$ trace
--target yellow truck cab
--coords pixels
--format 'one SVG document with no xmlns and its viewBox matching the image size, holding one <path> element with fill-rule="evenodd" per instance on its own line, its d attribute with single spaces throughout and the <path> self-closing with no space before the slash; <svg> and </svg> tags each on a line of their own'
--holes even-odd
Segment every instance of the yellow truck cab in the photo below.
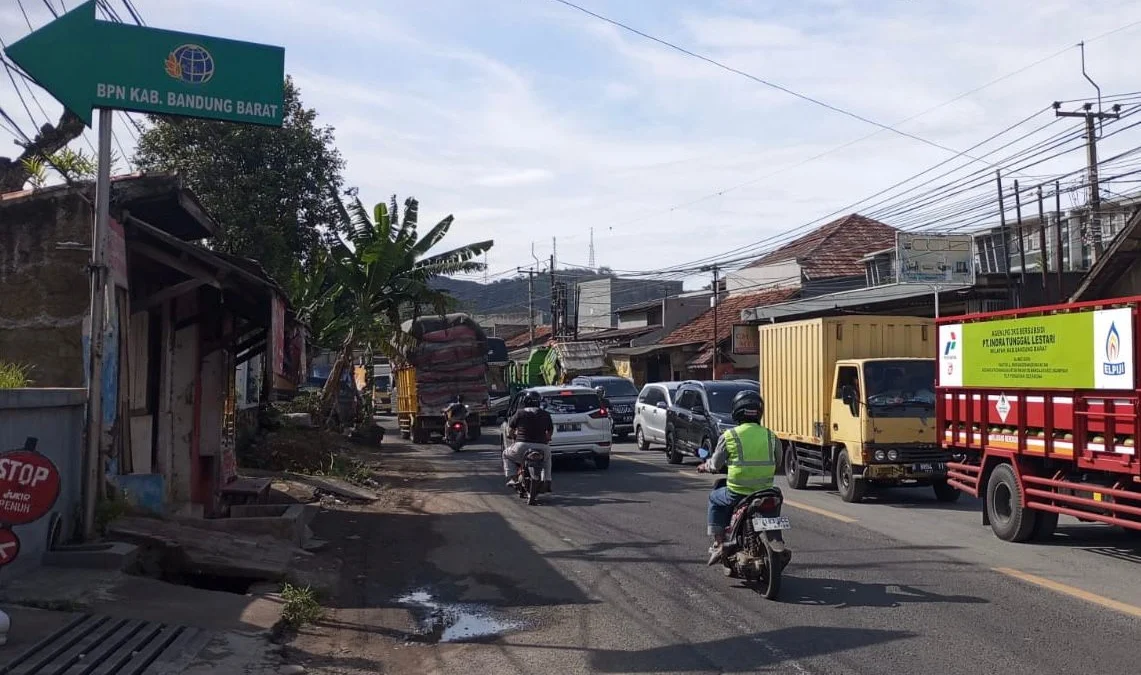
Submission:
<svg viewBox="0 0 1141 675">
<path fill-rule="evenodd" d="M 835 486 L 844 502 L 860 502 L 871 487 L 931 486 L 940 501 L 954 501 L 959 492 L 947 484 L 946 464 L 951 456 L 938 446 L 935 430 L 935 396 L 934 321 L 925 318 L 854 316 L 818 319 L 763 326 L 759 328 L 761 393 L 765 401 L 765 423 L 782 442 L 782 462 L 790 487 L 804 490 L 811 476 L 820 476 Z"/>
</svg>

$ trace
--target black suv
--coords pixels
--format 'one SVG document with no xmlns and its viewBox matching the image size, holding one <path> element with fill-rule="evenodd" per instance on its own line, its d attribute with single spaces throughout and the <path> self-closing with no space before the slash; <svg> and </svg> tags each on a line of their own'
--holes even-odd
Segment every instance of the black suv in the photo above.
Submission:
<svg viewBox="0 0 1141 675">
<path fill-rule="evenodd" d="M 704 459 L 712 455 L 718 439 L 724 431 L 735 427 L 731 416 L 733 400 L 739 392 L 749 390 L 759 392 L 759 382 L 748 380 L 724 380 L 720 381 L 688 381 L 681 384 L 674 396 L 674 404 L 667 410 L 666 429 L 666 454 L 668 462 L 672 464 L 681 463 L 685 456 L 694 456 Z"/>
<path fill-rule="evenodd" d="M 628 379 L 617 376 L 580 376 L 574 378 L 570 384 L 577 386 L 582 386 L 594 389 L 600 386 L 606 391 L 606 398 L 610 405 L 610 413 L 613 424 L 612 434 L 620 441 L 624 441 L 634 430 L 634 416 L 635 406 L 639 393 L 633 382 Z"/>
</svg>

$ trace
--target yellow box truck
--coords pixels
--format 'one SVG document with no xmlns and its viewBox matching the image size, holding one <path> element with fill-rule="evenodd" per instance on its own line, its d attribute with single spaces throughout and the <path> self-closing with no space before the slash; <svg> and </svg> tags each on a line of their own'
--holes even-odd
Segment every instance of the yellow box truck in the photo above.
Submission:
<svg viewBox="0 0 1141 675">
<path fill-rule="evenodd" d="M 782 462 L 790 487 L 804 490 L 811 476 L 822 476 L 826 483 L 834 483 L 843 501 L 858 502 L 875 486 L 931 486 L 940 501 L 954 501 L 960 493 L 946 483 L 950 454 L 939 447 L 935 431 L 935 365 L 936 339 L 933 319 L 892 316 L 842 316 L 766 325 L 759 327 L 759 382 L 765 405 L 764 423 L 782 440 Z"/>
</svg>

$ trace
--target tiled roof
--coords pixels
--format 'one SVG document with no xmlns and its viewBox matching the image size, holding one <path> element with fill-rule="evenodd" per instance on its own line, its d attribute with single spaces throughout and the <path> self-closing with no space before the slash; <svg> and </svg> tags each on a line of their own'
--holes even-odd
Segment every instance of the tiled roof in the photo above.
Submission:
<svg viewBox="0 0 1141 675">
<path fill-rule="evenodd" d="M 863 275 L 865 270 L 862 258 L 869 253 L 895 246 L 896 228 L 858 214 L 851 214 L 824 225 L 810 233 L 754 261 L 748 267 L 757 267 L 793 260 L 798 260 L 805 275 L 810 279 L 816 279 Z"/>
<path fill-rule="evenodd" d="M 517 336 L 516 336 L 505 342 L 508 349 L 512 349 L 531 346 L 530 339 L 530 331 L 528 330 Z M 550 337 L 551 331 L 550 325 L 540 325 L 535 328 L 534 335 L 536 344 L 540 344 Z"/>
<path fill-rule="evenodd" d="M 717 310 L 717 332 L 720 340 L 729 339 L 732 325 L 741 322 L 741 313 L 743 309 L 770 305 L 791 300 L 800 290 L 796 288 L 779 288 L 749 294 L 733 295 L 723 298 Z M 661 340 L 661 344 L 707 343 L 713 339 L 713 308 L 710 308 L 690 322 L 678 327 Z"/>
<path fill-rule="evenodd" d="M 652 332 L 661 328 L 660 324 L 644 326 L 613 329 L 592 332 L 579 335 L 578 341 L 597 341 L 618 340 L 637 337 Z"/>
<path fill-rule="evenodd" d="M 687 367 L 696 369 L 707 367 L 712 363 L 714 351 L 711 346 L 706 346 L 686 363 Z"/>
</svg>

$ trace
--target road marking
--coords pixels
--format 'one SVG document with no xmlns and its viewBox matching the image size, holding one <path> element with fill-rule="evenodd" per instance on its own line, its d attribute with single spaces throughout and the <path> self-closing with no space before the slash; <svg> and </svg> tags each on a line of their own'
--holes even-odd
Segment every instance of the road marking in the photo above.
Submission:
<svg viewBox="0 0 1141 675">
<path fill-rule="evenodd" d="M 992 568 L 997 572 L 1024 582 L 1035 585 L 1091 603 L 1137 618 L 1141 618 L 1141 607 L 1135 606 L 1108 598 L 1068 585 L 1011 568 Z"/>
<path fill-rule="evenodd" d="M 858 521 L 853 518 L 836 513 L 820 508 L 785 499 L 784 504 L 788 506 L 845 523 L 854 523 Z"/>
<path fill-rule="evenodd" d="M 784 504 L 792 507 L 801 510 L 849 524 L 857 522 L 857 519 L 846 516 L 821 508 L 785 499 Z M 704 480 L 708 478 L 709 474 L 692 473 L 687 471 L 681 474 L 695 479 Z M 647 460 L 629 455 L 624 456 L 633 461 L 649 465 L 656 465 Z"/>
</svg>

